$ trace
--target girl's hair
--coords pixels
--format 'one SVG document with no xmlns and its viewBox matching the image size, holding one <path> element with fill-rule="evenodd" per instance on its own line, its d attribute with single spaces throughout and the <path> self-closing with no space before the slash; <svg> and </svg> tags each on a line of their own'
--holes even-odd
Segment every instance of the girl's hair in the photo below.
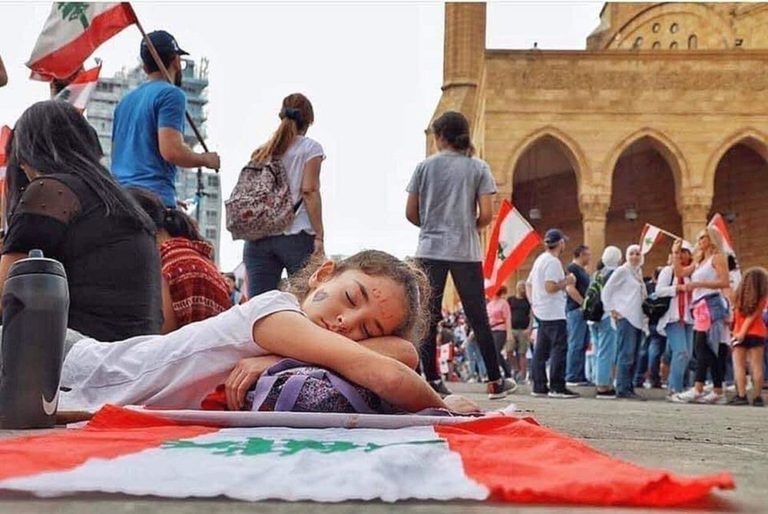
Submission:
<svg viewBox="0 0 768 514">
<path fill-rule="evenodd" d="M 470 157 L 475 154 L 475 149 L 471 142 L 469 121 L 462 113 L 454 111 L 446 111 L 432 123 L 432 130 L 437 137 L 441 137 L 455 150 L 461 152 Z"/>
<path fill-rule="evenodd" d="M 495 296 L 497 298 L 502 298 L 507 295 L 508 291 L 507 287 L 505 286 L 503 286 L 499 288 Z"/>
<path fill-rule="evenodd" d="M 336 261 L 334 276 L 349 270 L 358 270 L 370 276 L 387 277 L 403 287 L 405 293 L 407 317 L 393 334 L 417 343 L 423 338 L 428 328 L 429 320 L 429 309 L 431 292 L 429 282 L 424 272 L 412 263 L 405 262 L 387 253 L 376 250 L 366 250 L 344 259 Z M 303 270 L 289 278 L 286 289 L 302 302 L 310 292 L 309 279 L 326 260 L 321 256 L 315 256 Z"/>
<path fill-rule="evenodd" d="M 294 93 L 284 98 L 279 115 L 281 122 L 271 139 L 252 153 L 251 160 L 257 162 L 265 161 L 273 157 L 280 157 L 286 152 L 298 134 L 305 133 L 309 126 L 314 123 L 314 113 L 312 104 L 307 97 L 300 93 Z"/>
<path fill-rule="evenodd" d="M 768 295 L 768 273 L 763 267 L 753 267 L 746 271 L 739 285 L 735 294 L 735 306 L 743 316 L 749 316 L 755 313 Z"/>
<path fill-rule="evenodd" d="M 55 173 L 75 175 L 87 184 L 105 206 L 106 215 L 124 218 L 150 233 L 154 233 L 153 224 L 147 215 L 119 185 L 106 168 L 100 163 L 101 153 L 92 129 L 80 112 L 67 102 L 49 100 L 36 103 L 27 109 L 16 123 L 11 146 L 11 153 L 14 166 L 27 165 L 42 175 Z M 16 205 L 22 192 L 16 183 L 9 190 L 9 204 Z M 14 182 L 20 182 L 20 177 L 14 176 Z"/>
<path fill-rule="evenodd" d="M 171 237 L 180 237 L 195 241 L 202 241 L 204 240 L 200 233 L 194 220 L 189 216 L 180 210 L 167 208 L 156 194 L 144 189 L 134 187 L 126 189 L 147 214 L 149 216 L 157 230 L 166 230 Z"/>
<path fill-rule="evenodd" d="M 717 253 L 725 254 L 723 242 L 723 239 L 719 231 L 712 227 L 708 226 L 700 231 L 697 236 L 697 240 L 706 234 L 709 238 L 710 242 L 715 248 Z M 697 244 L 694 256 L 694 261 L 699 264 L 704 260 L 705 256 L 703 252 L 699 248 L 698 244 Z"/>
</svg>

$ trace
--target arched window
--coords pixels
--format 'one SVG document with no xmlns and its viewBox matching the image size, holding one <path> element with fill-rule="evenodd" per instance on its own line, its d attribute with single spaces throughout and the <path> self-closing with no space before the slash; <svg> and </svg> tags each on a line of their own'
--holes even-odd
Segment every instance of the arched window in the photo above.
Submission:
<svg viewBox="0 0 768 514">
<path fill-rule="evenodd" d="M 670 27 L 670 32 L 673 33 L 673 34 L 678 32 L 679 28 L 678 24 L 677 23 L 673 23 Z"/>
<path fill-rule="evenodd" d="M 691 49 L 697 49 L 698 45 L 698 43 L 697 36 L 694 34 L 689 37 L 688 42 L 688 48 Z"/>
<path fill-rule="evenodd" d="M 652 31 L 655 33 L 657 33 L 660 31 L 660 27 L 661 28 L 659 23 L 654 23 L 652 27 Z"/>
<path fill-rule="evenodd" d="M 653 43 L 652 48 L 653 49 L 660 49 L 661 47 L 661 43 L 658 41 L 657 41 Z"/>
<path fill-rule="evenodd" d="M 633 48 L 641 48 L 643 43 L 643 38 L 641 37 L 637 37 L 633 45 Z"/>
<path fill-rule="evenodd" d="M 673 41 L 670 45 L 670 49 L 677 49 L 678 47 L 678 43 L 675 41 Z"/>
</svg>

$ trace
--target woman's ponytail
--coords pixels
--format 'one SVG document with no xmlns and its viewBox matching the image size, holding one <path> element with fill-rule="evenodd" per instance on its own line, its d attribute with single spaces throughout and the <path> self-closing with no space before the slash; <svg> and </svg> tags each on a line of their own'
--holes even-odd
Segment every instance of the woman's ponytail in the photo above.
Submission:
<svg viewBox="0 0 768 514">
<path fill-rule="evenodd" d="M 279 115 L 281 122 L 270 140 L 252 153 L 251 160 L 255 162 L 262 162 L 274 157 L 281 157 L 288 149 L 298 134 L 305 132 L 314 121 L 314 114 L 312 105 L 306 97 L 299 93 L 294 93 L 284 99 Z"/>
</svg>

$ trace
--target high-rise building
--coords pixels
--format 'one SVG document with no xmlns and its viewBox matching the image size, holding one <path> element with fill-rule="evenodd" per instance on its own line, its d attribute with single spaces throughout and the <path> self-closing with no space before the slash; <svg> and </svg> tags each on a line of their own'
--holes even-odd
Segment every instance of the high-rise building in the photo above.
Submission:
<svg viewBox="0 0 768 514">
<path fill-rule="evenodd" d="M 219 254 L 220 230 L 222 206 L 220 180 L 216 172 L 209 170 L 202 170 L 199 182 L 198 170 L 179 168 L 176 180 L 177 198 L 188 205 L 187 212 L 197 220 L 201 234 L 214 245 L 217 261 Z M 111 77 L 100 78 L 96 89 L 87 106 L 86 115 L 98 134 L 105 156 L 105 165 L 110 166 L 112 128 L 115 109 L 118 103 L 126 94 L 140 85 L 146 78 L 141 65 L 131 69 L 123 69 Z M 182 59 L 183 74 L 182 87 L 187 96 L 187 110 L 204 138 L 206 137 L 206 113 L 208 78 L 208 60 L 203 58 L 198 64 L 190 59 Z M 199 143 L 188 122 L 185 126 L 184 141 L 193 148 Z M 198 199 L 198 182 L 202 189 Z"/>
</svg>

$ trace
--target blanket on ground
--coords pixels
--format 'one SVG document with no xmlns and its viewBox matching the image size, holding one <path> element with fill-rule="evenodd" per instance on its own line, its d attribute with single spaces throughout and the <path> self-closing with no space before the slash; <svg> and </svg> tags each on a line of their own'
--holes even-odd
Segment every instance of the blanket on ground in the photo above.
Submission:
<svg viewBox="0 0 768 514">
<path fill-rule="evenodd" d="M 0 441 L 0 490 L 27 491 L 43 497 L 94 491 L 179 498 L 224 496 L 242 500 L 282 499 L 333 502 L 348 500 L 485 500 L 528 503 L 647 506 L 678 506 L 704 498 L 713 488 L 732 489 L 735 483 L 729 473 L 695 477 L 678 476 L 663 470 L 647 469 L 609 457 L 578 440 L 543 427 L 530 418 L 500 416 L 454 425 L 418 426 L 391 430 L 373 429 L 297 429 L 280 427 L 234 428 L 183 425 L 146 413 L 107 405 L 84 428 Z"/>
</svg>

